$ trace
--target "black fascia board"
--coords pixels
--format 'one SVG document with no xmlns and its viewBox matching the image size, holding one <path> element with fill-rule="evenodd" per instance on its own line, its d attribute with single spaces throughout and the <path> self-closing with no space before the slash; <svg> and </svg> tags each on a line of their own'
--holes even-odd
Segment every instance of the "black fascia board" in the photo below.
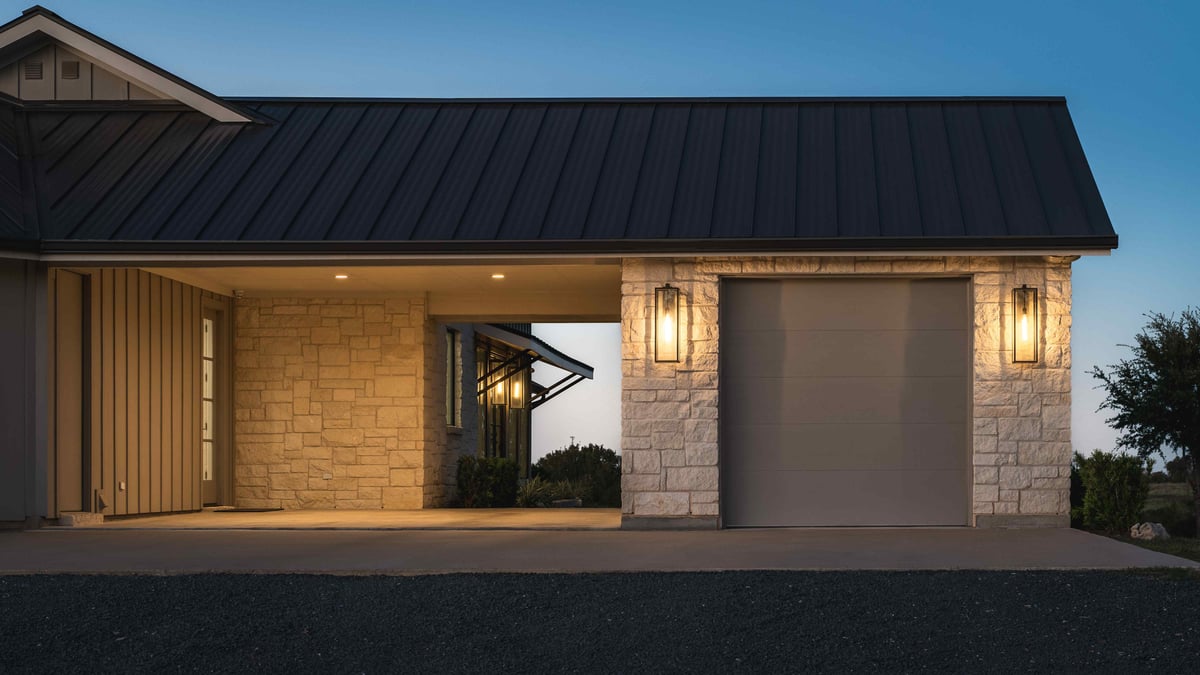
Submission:
<svg viewBox="0 0 1200 675">
<path fill-rule="evenodd" d="M 1104 235 L 1029 237 L 1016 236 L 1006 237 L 806 238 L 610 239 L 421 241 L 209 241 L 179 240 L 127 241 L 91 240 L 49 240 L 40 242 L 35 249 L 44 254 L 105 253 L 151 254 L 198 253 L 240 255 L 299 254 L 406 255 L 520 254 L 744 254 L 848 252 L 895 253 L 918 251 L 994 251 L 998 252 L 1041 251 L 1105 251 L 1118 248 L 1118 236 Z M 32 242 L 12 242 L 26 247 Z"/>
</svg>

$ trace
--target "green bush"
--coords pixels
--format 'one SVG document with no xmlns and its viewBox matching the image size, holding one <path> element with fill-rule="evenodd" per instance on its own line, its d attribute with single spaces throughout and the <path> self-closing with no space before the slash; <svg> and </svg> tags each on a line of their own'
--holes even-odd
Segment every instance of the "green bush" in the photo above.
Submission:
<svg viewBox="0 0 1200 675">
<path fill-rule="evenodd" d="M 584 446 L 574 445 L 550 453 L 539 460 L 533 467 L 533 476 L 553 484 L 567 483 L 558 487 L 558 495 L 553 499 L 581 498 L 585 507 L 620 507 L 620 482 L 621 476 L 620 457 L 612 450 L 593 443 Z"/>
<path fill-rule="evenodd" d="M 1123 533 L 1140 520 L 1140 515 L 1148 495 L 1149 488 L 1146 466 L 1143 460 L 1134 456 L 1110 454 L 1097 450 L 1089 457 L 1075 456 L 1084 489 L 1082 509 L 1083 524 L 1088 528 L 1109 533 Z"/>
<path fill-rule="evenodd" d="M 1083 511 L 1084 497 L 1086 490 L 1078 467 L 1082 456 L 1076 452 L 1073 456 L 1070 468 L 1070 523 L 1072 528 L 1080 529 L 1084 528 Z"/>
<path fill-rule="evenodd" d="M 515 461 L 505 458 L 478 458 L 469 455 L 459 458 L 457 470 L 457 483 L 459 499 L 464 508 L 503 508 L 515 506 L 517 499 L 519 469 Z"/>
</svg>

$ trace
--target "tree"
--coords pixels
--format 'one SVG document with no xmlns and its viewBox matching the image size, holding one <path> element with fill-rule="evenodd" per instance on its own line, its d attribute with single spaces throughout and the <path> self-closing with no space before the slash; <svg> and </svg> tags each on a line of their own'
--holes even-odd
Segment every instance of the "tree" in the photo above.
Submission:
<svg viewBox="0 0 1200 675">
<path fill-rule="evenodd" d="M 1100 409 L 1114 412 L 1107 422 L 1122 433 L 1117 446 L 1132 449 L 1144 458 L 1156 453 L 1166 456 L 1167 451 L 1183 461 L 1186 471 L 1186 479 L 1192 490 L 1197 524 L 1200 528 L 1200 310 L 1187 308 L 1178 319 L 1158 313 L 1148 315 L 1149 322 L 1135 338 L 1135 345 L 1122 345 L 1132 349 L 1133 357 L 1122 361 L 1106 370 L 1096 367 L 1089 372 L 1101 382 L 1107 396 Z"/>
</svg>

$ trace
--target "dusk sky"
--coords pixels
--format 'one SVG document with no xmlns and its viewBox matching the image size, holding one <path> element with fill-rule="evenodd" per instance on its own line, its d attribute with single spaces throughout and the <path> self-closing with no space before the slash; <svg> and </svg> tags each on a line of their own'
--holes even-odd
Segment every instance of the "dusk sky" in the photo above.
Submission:
<svg viewBox="0 0 1200 675">
<path fill-rule="evenodd" d="M 1112 449 L 1115 436 L 1095 410 L 1102 397 L 1087 371 L 1128 354 L 1116 344 L 1130 342 L 1149 311 L 1176 312 L 1198 303 L 1200 240 L 1196 225 L 1200 176 L 1200 40 L 1200 3 L 1038 2 L 971 3 L 747 2 L 423 2 L 195 2 L 58 0 L 47 6 L 70 20 L 188 80 L 222 95 L 434 97 L 640 96 L 1064 95 L 1121 243 L 1111 257 L 1084 258 L 1074 266 L 1074 439 L 1077 450 Z M 617 447 L 619 378 L 606 374 L 547 405 L 536 424 L 535 454 L 566 444 L 570 437 Z M 561 326 L 541 331 L 553 344 L 598 368 L 619 368 L 619 333 L 613 326 L 583 328 L 592 340 Z M 6 2 L 5 18 L 16 17 L 28 4 Z"/>
</svg>

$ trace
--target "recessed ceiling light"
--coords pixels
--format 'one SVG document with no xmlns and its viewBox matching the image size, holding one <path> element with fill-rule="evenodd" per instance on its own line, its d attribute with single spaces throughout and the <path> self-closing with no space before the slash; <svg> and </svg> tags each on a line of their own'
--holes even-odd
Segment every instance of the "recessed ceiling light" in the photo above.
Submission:
<svg viewBox="0 0 1200 675">
<path fill-rule="evenodd" d="M 338 280 L 345 280 L 349 278 L 349 275 L 345 274 L 337 274 L 333 277 Z"/>
<path fill-rule="evenodd" d="M 496 273 L 491 275 L 492 280 L 493 279 L 503 279 L 505 278 L 505 274 L 501 273 Z"/>
</svg>

